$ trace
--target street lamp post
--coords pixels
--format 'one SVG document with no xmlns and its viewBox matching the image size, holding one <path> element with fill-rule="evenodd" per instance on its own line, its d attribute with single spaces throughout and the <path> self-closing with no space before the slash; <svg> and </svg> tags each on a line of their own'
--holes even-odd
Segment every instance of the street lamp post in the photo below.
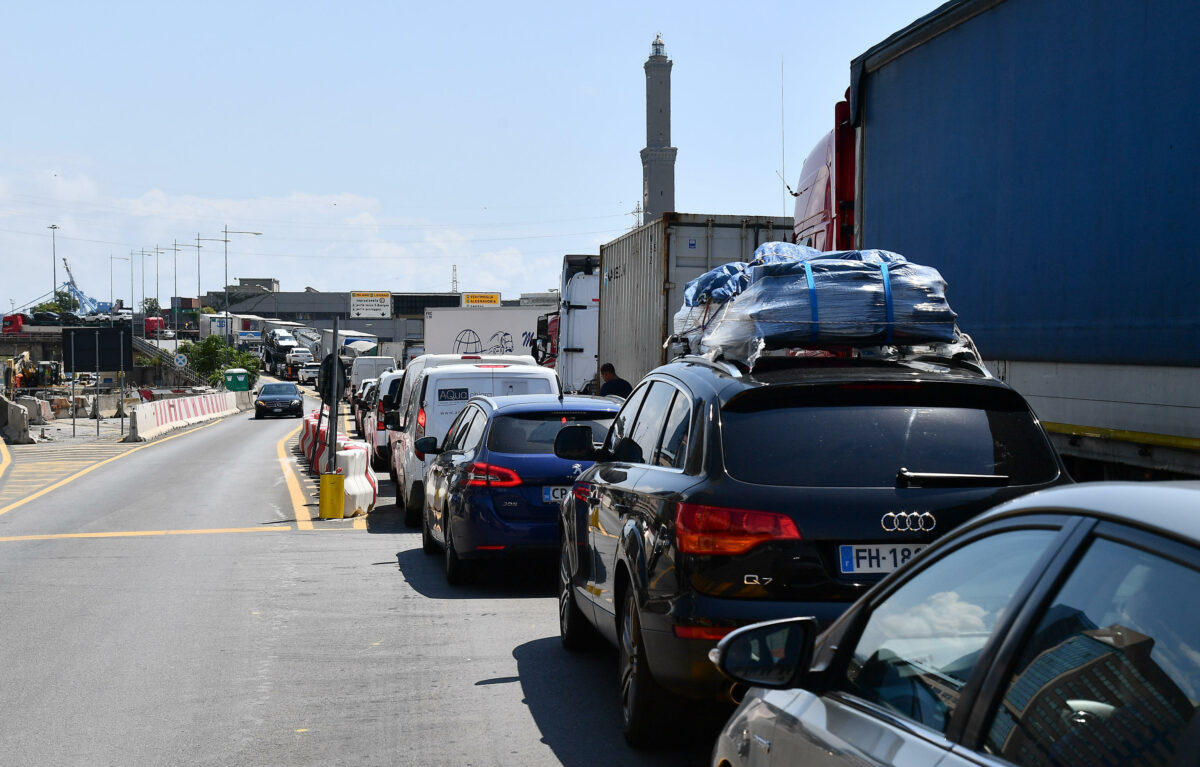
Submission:
<svg viewBox="0 0 1200 767">
<path fill-rule="evenodd" d="M 157 258 L 157 254 L 158 248 L 156 247 L 154 251 L 148 251 L 143 248 L 140 252 L 142 258 L 141 263 L 143 306 L 142 304 L 143 322 L 143 339 L 146 335 L 146 308 L 147 298 L 145 288 L 145 258 L 153 255 Z"/>
<path fill-rule="evenodd" d="M 52 290 L 50 296 L 50 300 L 55 303 L 57 309 L 57 297 L 56 293 L 57 289 L 56 264 L 56 232 L 59 228 L 57 224 L 53 224 L 47 227 L 52 233 Z"/>
<path fill-rule="evenodd" d="M 225 279 L 224 298 L 226 326 L 226 348 L 225 355 L 226 367 L 229 363 L 229 348 L 230 342 L 231 320 L 229 309 L 228 252 L 229 234 L 240 234 L 257 236 L 261 236 L 262 232 L 231 230 L 228 229 L 228 224 L 223 228 L 224 238 L 211 238 L 215 240 L 224 242 L 224 269 Z"/>
<path fill-rule="evenodd" d="M 113 261 L 118 260 L 123 260 L 130 261 L 130 258 L 120 257 L 115 257 L 110 254 L 110 308 L 109 312 L 110 318 L 110 324 L 113 320 L 113 316 L 115 300 L 113 286 L 113 273 L 112 269 Z M 131 266 L 131 294 L 132 292 L 132 264 Z"/>
</svg>

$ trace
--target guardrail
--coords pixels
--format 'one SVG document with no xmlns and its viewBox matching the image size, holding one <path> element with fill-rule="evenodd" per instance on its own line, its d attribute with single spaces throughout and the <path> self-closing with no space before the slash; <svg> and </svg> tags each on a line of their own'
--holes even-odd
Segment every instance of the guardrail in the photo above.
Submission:
<svg viewBox="0 0 1200 767">
<path fill-rule="evenodd" d="M 209 382 L 189 366 L 179 368 L 174 365 L 175 353 L 162 348 L 142 338 L 133 336 L 133 347 L 134 351 L 156 359 L 164 365 L 169 367 L 189 385 L 200 386 L 207 386 Z"/>
</svg>

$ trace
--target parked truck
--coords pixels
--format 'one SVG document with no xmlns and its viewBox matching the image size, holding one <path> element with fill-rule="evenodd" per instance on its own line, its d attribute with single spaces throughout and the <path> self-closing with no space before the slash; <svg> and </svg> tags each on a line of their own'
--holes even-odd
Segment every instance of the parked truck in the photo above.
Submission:
<svg viewBox="0 0 1200 767">
<path fill-rule="evenodd" d="M 673 317 L 682 304 L 683 289 L 690 280 L 723 263 L 750 259 L 758 244 L 789 238 L 793 228 L 792 217 L 777 217 L 668 213 L 600 247 L 598 362 L 612 362 L 619 376 L 633 383 L 670 358 L 665 343 L 674 330 Z"/>
<path fill-rule="evenodd" d="M 963 0 L 947 3 L 853 60 L 847 100 L 833 107 L 833 127 L 809 156 L 797 188 L 794 241 L 827 250 L 868 247 L 889 249 L 941 270 L 962 329 L 971 335 L 994 373 L 1020 391 L 1039 413 L 1076 479 L 1200 476 L 1200 304 L 1194 296 L 1200 277 L 1192 225 L 1200 206 L 1198 104 L 1200 65 L 1177 51 L 1193 49 L 1200 24 L 1200 5 L 1188 0 L 1076 3 L 1027 0 Z"/>
<path fill-rule="evenodd" d="M 534 306 L 475 307 L 431 308 L 425 310 L 424 335 L 424 351 L 430 354 L 507 354 L 532 355 L 538 319 L 544 307 Z"/>
<path fill-rule="evenodd" d="M 321 341 L 319 358 L 323 359 L 336 348 L 339 356 L 348 359 L 356 356 L 369 355 L 374 355 L 378 350 L 379 341 L 378 337 L 369 333 L 340 329 L 337 338 L 337 343 L 335 347 L 332 329 L 321 329 Z"/>
<path fill-rule="evenodd" d="M 540 365 L 554 368 L 558 373 L 565 391 L 576 392 L 588 390 L 595 381 L 598 369 L 597 356 L 599 328 L 599 258 L 594 255 L 565 255 L 563 261 L 559 290 L 559 310 L 539 316 L 534 354 Z"/>
</svg>

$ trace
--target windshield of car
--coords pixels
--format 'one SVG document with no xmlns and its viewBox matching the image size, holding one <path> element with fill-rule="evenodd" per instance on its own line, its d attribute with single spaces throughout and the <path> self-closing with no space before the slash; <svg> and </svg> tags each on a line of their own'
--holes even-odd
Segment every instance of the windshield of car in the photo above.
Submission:
<svg viewBox="0 0 1200 767">
<path fill-rule="evenodd" d="M 616 413 L 577 411 L 550 411 L 546 412 L 532 412 L 498 416 L 493 419 L 487 442 L 488 449 L 495 452 L 515 454 L 553 454 L 555 438 L 562 427 L 568 425 L 586 425 L 591 428 L 594 442 L 602 442 Z"/>
<path fill-rule="evenodd" d="M 298 391 L 294 384 L 280 383 L 274 383 L 270 384 L 265 384 L 260 391 L 260 396 L 282 396 L 291 395 L 298 396 Z"/>
<path fill-rule="evenodd" d="M 895 487 L 899 471 L 1007 477 L 1000 484 L 1019 485 L 1049 482 L 1059 471 L 1049 445 L 1024 401 L 1011 390 L 948 384 L 849 384 L 829 387 L 766 387 L 745 392 L 722 407 L 721 438 L 727 472 L 737 479 L 758 484 L 794 486 Z"/>
</svg>

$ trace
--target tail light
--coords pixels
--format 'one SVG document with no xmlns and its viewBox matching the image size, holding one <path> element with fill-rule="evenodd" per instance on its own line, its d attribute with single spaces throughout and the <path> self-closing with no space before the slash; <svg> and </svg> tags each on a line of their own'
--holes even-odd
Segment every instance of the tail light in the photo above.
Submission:
<svg viewBox="0 0 1200 767">
<path fill-rule="evenodd" d="M 775 540 L 801 540 L 801 535 L 793 520 L 786 515 L 772 512 L 679 503 L 676 514 L 676 536 L 679 550 L 683 553 L 698 554 L 727 555 L 741 554 L 764 542 Z"/>
<path fill-rule="evenodd" d="M 381 402 L 377 404 L 377 431 L 382 431 L 386 429 L 384 421 L 385 413 L 382 401 Z"/>
<path fill-rule="evenodd" d="M 424 409 L 420 407 L 416 419 L 417 427 L 413 438 L 413 442 L 425 436 L 426 415 Z M 414 455 L 419 460 L 424 461 L 425 454 L 414 449 Z"/>
<path fill-rule="evenodd" d="M 467 486 L 512 487 L 521 485 L 522 481 L 519 475 L 511 469 L 482 462 L 474 462 L 467 465 Z"/>
</svg>

